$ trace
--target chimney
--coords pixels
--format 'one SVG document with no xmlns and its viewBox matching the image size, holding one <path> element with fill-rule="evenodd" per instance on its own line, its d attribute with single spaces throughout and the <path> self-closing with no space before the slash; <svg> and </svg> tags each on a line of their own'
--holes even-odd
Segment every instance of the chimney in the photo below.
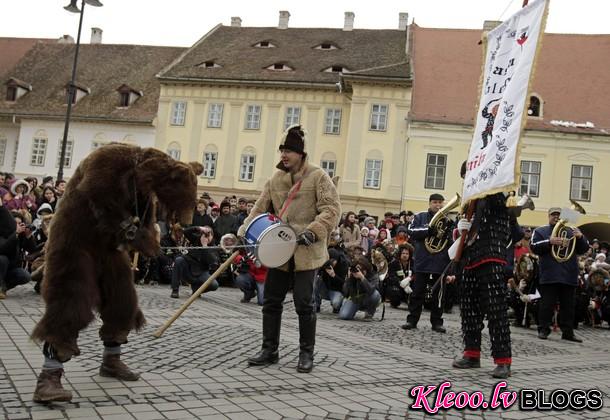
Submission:
<svg viewBox="0 0 610 420">
<path fill-rule="evenodd" d="M 405 31 L 408 25 L 408 13 L 402 12 L 400 13 L 399 14 L 399 24 L 398 29 Z"/>
<path fill-rule="evenodd" d="M 241 27 L 242 19 L 239 17 L 231 17 L 231 27 Z"/>
<path fill-rule="evenodd" d="M 344 27 L 343 30 L 346 31 L 353 31 L 355 13 L 347 11 L 345 13 L 344 23 Z"/>
<path fill-rule="evenodd" d="M 102 29 L 96 27 L 92 27 L 91 29 L 91 33 L 90 44 L 102 44 Z"/>
<path fill-rule="evenodd" d="M 291 14 L 287 11 L 280 11 L 279 14 L 279 18 L 278 29 L 287 29 L 290 15 Z"/>
<path fill-rule="evenodd" d="M 74 44 L 75 42 L 74 38 L 72 36 L 65 34 L 56 41 L 60 44 Z"/>
<path fill-rule="evenodd" d="M 483 31 L 488 32 L 492 30 L 496 27 L 503 23 L 502 22 L 502 21 L 489 20 L 485 20 L 484 23 L 483 27 Z"/>
</svg>

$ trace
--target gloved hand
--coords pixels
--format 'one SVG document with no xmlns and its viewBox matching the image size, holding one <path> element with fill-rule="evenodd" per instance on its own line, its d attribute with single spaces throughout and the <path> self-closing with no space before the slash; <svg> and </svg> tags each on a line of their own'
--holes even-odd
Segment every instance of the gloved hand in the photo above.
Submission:
<svg viewBox="0 0 610 420">
<path fill-rule="evenodd" d="M 520 298 L 522 302 L 527 303 L 531 302 L 531 300 L 529 296 L 524 294 L 525 295 L 521 295 Z"/>
<path fill-rule="evenodd" d="M 466 219 L 464 218 L 462 219 L 460 219 L 457 225 L 457 227 L 460 232 L 465 230 L 468 231 L 469 231 L 472 225 L 472 223 Z"/>
<path fill-rule="evenodd" d="M 309 246 L 316 242 L 316 237 L 314 233 L 308 230 L 304 230 L 304 231 L 300 233 L 297 237 L 297 244 L 300 245 Z"/>
<path fill-rule="evenodd" d="M 412 289 L 410 286 L 410 284 L 412 280 L 411 276 L 407 277 L 400 282 L 400 288 L 401 286 L 404 290 L 406 294 L 408 294 L 412 293 Z"/>
<path fill-rule="evenodd" d="M 437 229 L 435 225 L 429 225 L 428 228 L 428 236 L 435 236 L 437 233 Z"/>
<path fill-rule="evenodd" d="M 523 279 L 521 281 L 520 279 L 519 286 L 518 285 L 519 289 L 519 290 L 523 291 L 525 290 L 527 286 L 527 282 Z"/>
</svg>

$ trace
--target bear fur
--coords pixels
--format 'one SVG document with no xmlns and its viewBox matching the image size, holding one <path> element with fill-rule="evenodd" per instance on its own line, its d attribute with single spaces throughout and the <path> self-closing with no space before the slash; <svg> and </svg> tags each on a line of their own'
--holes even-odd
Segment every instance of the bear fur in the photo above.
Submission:
<svg viewBox="0 0 610 420">
<path fill-rule="evenodd" d="M 67 185 L 65 193 L 58 204 L 51 226 L 47 247 L 42 294 L 46 304 L 45 313 L 33 330 L 32 338 L 47 342 L 55 350 L 58 360 L 65 361 L 80 353 L 77 343 L 78 333 L 94 319 L 96 312 L 100 314 L 103 324 L 99 332 L 101 339 L 106 342 L 125 343 L 130 330 L 143 328 L 145 320 L 138 304 L 129 252 L 135 251 L 147 256 L 157 255 L 160 249 L 155 228 L 158 204 L 171 216 L 184 223 L 190 223 L 196 202 L 197 178 L 204 168 L 197 162 L 189 164 L 177 161 L 159 150 L 120 144 L 111 144 L 99 148 L 82 161 Z"/>
</svg>

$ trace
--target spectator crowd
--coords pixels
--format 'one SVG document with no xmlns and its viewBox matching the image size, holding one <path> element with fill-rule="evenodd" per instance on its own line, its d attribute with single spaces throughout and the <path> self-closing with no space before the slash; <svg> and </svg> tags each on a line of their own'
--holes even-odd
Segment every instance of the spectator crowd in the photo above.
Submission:
<svg viewBox="0 0 610 420">
<path fill-rule="evenodd" d="M 381 217 L 370 215 L 363 209 L 357 213 L 350 211 L 344 214 L 329 242 L 329 259 L 318 272 L 314 292 L 317 311 L 321 311 L 323 300 L 329 301 L 330 310 L 343 320 L 372 318 L 385 303 L 393 307 L 409 304 L 414 289 L 423 290 L 423 307 L 431 310 L 437 303 L 432 283 L 415 278 L 415 231 L 409 231 L 416 215 L 412 211 L 388 212 Z M 193 292 L 228 258 L 237 240 L 235 236 L 254 205 L 254 200 L 232 196 L 216 201 L 207 193 L 203 193 L 196 204 L 191 225 L 185 226 L 159 221 L 161 254 L 153 258 L 140 258 L 135 275 L 140 284 L 170 284 L 172 298 L 180 298 L 180 286 L 189 286 Z M 10 289 L 33 280 L 35 290 L 39 291 L 43 273 L 45 245 L 53 214 L 61 200 L 66 183 L 48 176 L 39 181 L 35 176 L 17 180 L 12 174 L 0 174 L 0 299 L 6 298 Z M 579 282 L 575 292 L 574 325 L 600 326 L 610 323 L 610 264 L 607 260 L 610 244 L 593 239 L 588 250 L 578 258 Z M 525 327 L 538 323 L 536 294 L 539 290 L 539 259 L 530 246 L 532 228 L 524 227 L 522 239 L 511 245 L 507 252 L 507 298 L 514 326 Z M 238 287 L 244 294 L 240 302 L 247 303 L 254 299 L 259 306 L 263 304 L 266 269 L 251 254 L 243 253 L 234 262 L 207 290 L 212 291 L 222 286 Z M 454 305 L 459 304 L 460 292 L 458 284 L 445 284 L 441 310 L 446 313 L 451 312 Z"/>
</svg>

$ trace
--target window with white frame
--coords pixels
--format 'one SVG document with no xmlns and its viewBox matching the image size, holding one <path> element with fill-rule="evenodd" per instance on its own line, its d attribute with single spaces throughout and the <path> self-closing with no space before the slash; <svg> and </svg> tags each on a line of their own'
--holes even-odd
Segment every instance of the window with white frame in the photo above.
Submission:
<svg viewBox="0 0 610 420">
<path fill-rule="evenodd" d="M 335 176 L 336 172 L 336 161 L 334 160 L 322 160 L 321 163 L 321 167 L 331 178 Z"/>
<path fill-rule="evenodd" d="M 427 189 L 444 189 L 446 169 L 447 156 L 442 154 L 427 154 L 427 161 L 426 171 L 425 188 Z"/>
<path fill-rule="evenodd" d="M 218 156 L 217 152 L 207 151 L 203 155 L 203 165 L 204 169 L 202 175 L 203 178 L 207 178 L 211 179 L 215 178 L 216 173 L 217 161 L 217 156 Z"/>
<path fill-rule="evenodd" d="M 180 144 L 176 143 L 177 142 L 173 142 L 168 146 L 167 153 L 167 154 L 171 157 L 176 160 L 180 160 L 181 150 Z"/>
<path fill-rule="evenodd" d="M 254 154 L 246 153 L 241 155 L 241 160 L 239 178 L 240 181 L 252 182 L 254 178 L 255 165 L 256 157 Z"/>
<path fill-rule="evenodd" d="M 7 138 L 3 136 L 1 137 L 0 138 L 0 166 L 4 165 L 7 142 Z"/>
<path fill-rule="evenodd" d="M 571 187 L 570 198 L 574 200 L 583 201 L 591 201 L 592 179 L 592 173 L 593 167 L 584 165 L 572 165 L 571 178 Z"/>
<path fill-rule="evenodd" d="M 256 130 L 260 129 L 261 111 L 261 105 L 248 105 L 246 112 L 246 123 L 245 128 L 249 130 Z"/>
<path fill-rule="evenodd" d="M 300 123 L 300 119 L 301 109 L 300 107 L 288 107 L 286 110 L 285 120 L 284 125 L 284 129 L 287 129 L 289 127 Z"/>
<path fill-rule="evenodd" d="M 371 113 L 370 130 L 375 131 L 385 131 L 387 126 L 388 105 L 373 104 L 371 108 Z"/>
<path fill-rule="evenodd" d="M 366 159 L 365 167 L 365 171 L 364 188 L 376 189 L 380 188 L 381 175 L 382 169 L 382 165 L 383 161 L 378 159 Z"/>
<path fill-rule="evenodd" d="M 185 126 L 186 107 L 187 103 L 183 101 L 173 102 L 172 107 L 170 123 L 171 125 L 180 126 Z"/>
<path fill-rule="evenodd" d="M 32 146 L 32 150 L 30 164 L 32 166 L 44 166 L 44 163 L 46 154 L 47 142 L 47 138 L 41 137 L 34 137 Z"/>
<path fill-rule="evenodd" d="M 222 124 L 223 104 L 215 104 L 213 103 L 209 105 L 208 122 L 207 126 L 211 128 L 220 128 Z"/>
<path fill-rule="evenodd" d="M 325 128 L 325 134 L 340 134 L 340 130 L 342 110 L 340 109 L 326 109 Z"/>
<path fill-rule="evenodd" d="M 520 163 L 521 176 L 520 181 L 519 196 L 526 194 L 532 197 L 539 197 L 539 192 L 541 169 L 541 162 L 537 161 L 525 161 L 525 160 Z"/>
<path fill-rule="evenodd" d="M 64 159 L 64 163 L 63 167 L 68 168 L 72 167 L 71 166 L 72 157 L 73 153 L 73 140 L 69 137 L 66 142 L 66 146 Z M 60 139 L 59 142 L 58 148 L 58 152 L 56 164 L 56 167 L 59 167 L 60 163 L 61 155 L 61 149 L 62 139 Z"/>
</svg>

